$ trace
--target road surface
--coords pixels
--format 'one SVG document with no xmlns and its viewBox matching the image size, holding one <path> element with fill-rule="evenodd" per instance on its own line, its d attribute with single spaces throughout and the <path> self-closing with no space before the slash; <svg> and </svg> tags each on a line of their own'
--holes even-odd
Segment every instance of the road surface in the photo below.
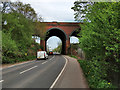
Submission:
<svg viewBox="0 0 120 90">
<path fill-rule="evenodd" d="M 62 55 L 51 55 L 53 56 L 48 56 L 50 57 L 46 60 L 37 60 L 22 64 L 17 65 L 12 67 L 6 68 L 5 67 L 2 71 L 2 80 L 0 80 L 2 83 L 2 88 L 50 88 L 53 83 L 56 79 L 59 74 L 63 68 L 65 64 L 66 60 L 65 59 Z"/>
</svg>

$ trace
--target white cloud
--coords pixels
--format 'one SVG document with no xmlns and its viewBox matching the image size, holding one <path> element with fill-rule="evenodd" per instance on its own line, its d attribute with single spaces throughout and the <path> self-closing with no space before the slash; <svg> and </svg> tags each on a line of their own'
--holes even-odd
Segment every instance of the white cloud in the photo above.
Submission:
<svg viewBox="0 0 120 90">
<path fill-rule="evenodd" d="M 55 49 L 58 45 L 58 41 L 59 42 L 61 43 L 61 39 L 55 36 L 50 37 L 47 41 L 48 48 L 49 46 L 51 49 Z"/>
<path fill-rule="evenodd" d="M 18 0 L 21 1 L 24 3 L 28 3 L 32 5 L 31 6 L 35 9 L 36 13 L 41 15 L 44 19 L 44 21 L 74 21 L 74 12 L 71 8 L 73 5 L 74 7 L 74 1 L 77 1 L 75 0 Z M 10 0 L 13 1 L 18 1 L 16 0 Z"/>
<path fill-rule="evenodd" d="M 79 39 L 77 37 L 73 36 L 71 37 L 70 38 L 70 43 L 79 43 Z"/>
</svg>

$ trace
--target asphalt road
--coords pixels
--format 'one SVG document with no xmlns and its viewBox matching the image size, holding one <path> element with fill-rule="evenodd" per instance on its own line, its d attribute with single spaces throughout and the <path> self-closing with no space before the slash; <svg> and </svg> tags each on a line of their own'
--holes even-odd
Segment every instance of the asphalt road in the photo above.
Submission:
<svg viewBox="0 0 120 90">
<path fill-rule="evenodd" d="M 6 68 L 2 70 L 2 80 L 0 80 L 2 83 L 2 88 L 50 88 L 50 87 L 53 83 L 61 71 L 65 64 L 65 60 L 63 56 L 59 55 L 51 55 L 53 56 L 48 56 L 50 57 L 46 60 L 37 60 L 22 64 L 17 65 L 12 67 Z"/>
</svg>

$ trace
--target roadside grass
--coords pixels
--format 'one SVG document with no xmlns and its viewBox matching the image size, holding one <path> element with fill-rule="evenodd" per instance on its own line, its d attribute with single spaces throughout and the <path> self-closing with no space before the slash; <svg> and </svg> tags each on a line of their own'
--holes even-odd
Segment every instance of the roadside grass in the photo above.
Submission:
<svg viewBox="0 0 120 90">
<path fill-rule="evenodd" d="M 77 59 L 77 56 L 72 55 L 70 56 Z"/>
</svg>

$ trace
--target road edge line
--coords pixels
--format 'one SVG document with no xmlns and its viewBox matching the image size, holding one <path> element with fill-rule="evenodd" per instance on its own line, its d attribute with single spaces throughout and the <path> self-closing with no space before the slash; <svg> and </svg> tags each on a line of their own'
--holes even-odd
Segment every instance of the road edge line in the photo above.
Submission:
<svg viewBox="0 0 120 90">
<path fill-rule="evenodd" d="M 34 60 L 22 62 L 17 64 L 16 62 L 15 65 L 5 66 L 7 67 L 1 67 L 0 69 L 3 70 L 7 69 L 18 66 L 24 64 L 25 64 L 36 61 L 36 59 L 32 59 Z M 52 58 L 55 57 L 54 55 Z M 51 58 L 50 57 L 50 59 L 51 59 Z"/>
<path fill-rule="evenodd" d="M 55 85 L 59 79 L 66 67 L 68 62 L 68 60 L 63 56 L 65 58 L 66 62 L 63 68 L 53 83 L 49 89 L 49 90 L 53 90 L 52 89 Z"/>
<path fill-rule="evenodd" d="M 1 83 L 5 80 L 0 80 L 0 84 Z"/>
<path fill-rule="evenodd" d="M 23 62 L 17 64 L 16 62 L 15 65 L 5 66 L 7 67 L 2 67 L 2 70 L 14 67 L 24 64 L 31 63 L 29 62 L 34 62 L 35 60 L 34 58 L 34 60 Z"/>
</svg>

